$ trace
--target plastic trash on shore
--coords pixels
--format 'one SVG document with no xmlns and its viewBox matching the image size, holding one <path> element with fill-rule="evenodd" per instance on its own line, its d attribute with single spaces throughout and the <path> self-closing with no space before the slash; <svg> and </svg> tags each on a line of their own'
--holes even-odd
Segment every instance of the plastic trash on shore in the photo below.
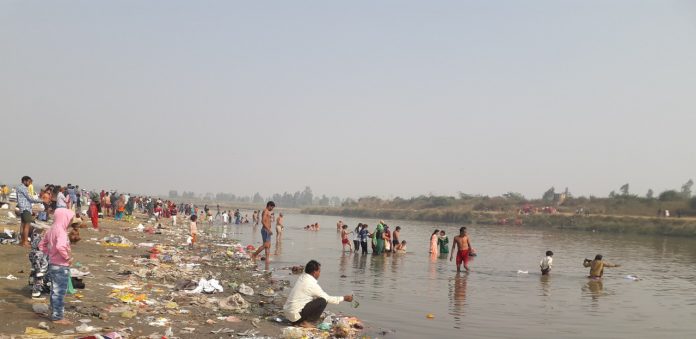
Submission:
<svg viewBox="0 0 696 339">
<path fill-rule="evenodd" d="M 248 309 L 250 305 L 239 293 L 236 293 L 231 296 L 227 298 L 220 301 L 219 305 L 220 309 L 229 310 L 240 312 Z"/>
<path fill-rule="evenodd" d="M 238 292 L 248 296 L 250 296 L 254 295 L 254 290 L 250 287 L 242 283 L 238 288 Z"/>
<path fill-rule="evenodd" d="M 199 281 L 198 286 L 194 289 L 190 291 L 185 291 L 188 293 L 208 293 L 223 292 L 223 287 L 220 285 L 218 280 L 214 279 L 207 280 L 202 277 Z"/>
<path fill-rule="evenodd" d="M 518 269 L 517 274 L 527 274 L 530 272 L 528 271 L 519 270 Z"/>
</svg>

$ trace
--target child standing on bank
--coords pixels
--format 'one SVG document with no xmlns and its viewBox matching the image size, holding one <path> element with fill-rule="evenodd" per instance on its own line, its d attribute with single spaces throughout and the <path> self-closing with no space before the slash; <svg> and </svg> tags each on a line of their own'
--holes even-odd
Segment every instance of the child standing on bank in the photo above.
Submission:
<svg viewBox="0 0 696 339">
<path fill-rule="evenodd" d="M 195 242 L 196 244 L 197 236 L 197 222 L 196 224 L 197 219 L 197 215 L 193 214 L 190 219 L 191 220 L 190 225 L 190 236 L 191 238 L 190 249 L 193 249 Z"/>
<path fill-rule="evenodd" d="M 349 232 L 347 231 L 348 227 L 348 226 L 344 224 L 342 227 L 341 234 L 343 251 L 345 251 L 345 246 L 348 245 L 349 247 L 349 251 L 352 252 L 352 245 L 351 245 L 349 240 L 348 237 Z"/>
<path fill-rule="evenodd" d="M 48 277 L 47 276 L 49 263 L 48 260 L 48 256 L 40 250 L 39 245 L 43 239 L 45 230 L 39 227 L 32 227 L 31 238 L 31 250 L 29 256 L 29 260 L 31 265 L 30 282 L 32 286 L 32 298 L 40 298 L 42 293 L 49 291 Z"/>
<path fill-rule="evenodd" d="M 553 252 L 549 250 L 550 251 L 546 251 L 546 256 L 542 259 L 540 263 L 541 273 L 542 275 L 546 275 L 550 272 L 552 265 L 553 261 L 552 256 L 553 256 Z"/>
</svg>

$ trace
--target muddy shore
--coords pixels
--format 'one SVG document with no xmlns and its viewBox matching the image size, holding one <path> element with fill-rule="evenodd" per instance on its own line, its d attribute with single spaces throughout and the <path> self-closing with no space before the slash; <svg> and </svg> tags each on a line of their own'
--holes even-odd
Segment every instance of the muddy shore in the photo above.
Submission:
<svg viewBox="0 0 696 339">
<path fill-rule="evenodd" d="M 39 328 L 39 323 L 46 322 L 50 327 L 47 331 L 50 337 L 83 337 L 99 333 L 117 332 L 132 338 L 142 337 L 161 338 L 171 328 L 171 337 L 190 338 L 214 338 L 249 335 L 279 337 L 284 325 L 277 322 L 289 285 L 287 280 L 276 280 L 244 256 L 244 252 L 239 253 L 232 240 L 222 242 L 202 236 L 199 246 L 191 251 L 185 246 L 187 227 L 182 224 L 172 228 L 168 219 L 161 221 L 164 228 L 153 234 L 136 230 L 139 224 L 148 225 L 145 215 L 136 215 L 136 220 L 116 222 L 110 219 L 100 220 L 101 232 L 93 231 L 90 227 L 81 229 L 81 241 L 72 246 L 76 269 L 91 273 L 83 279 L 86 287 L 65 298 L 66 318 L 74 323 L 70 326 L 55 325 L 34 311 L 35 304 L 48 304 L 50 298 L 44 293 L 40 299 L 32 299 L 28 281 L 30 270 L 28 258 L 29 250 L 13 244 L 0 244 L 0 310 L 4 315 L 0 321 L 0 337 L 23 337 L 28 328 Z M 191 293 L 183 290 L 176 291 L 176 284 L 188 279 L 198 283 L 200 278 L 213 278 L 218 280 L 223 292 L 213 294 Z M 228 298 L 236 294 L 242 284 L 254 289 L 254 295 L 239 294 L 249 305 L 231 305 Z M 19 220 L 8 218 L 6 209 L 0 217 L 0 231 L 7 229 L 19 231 Z M 112 236 L 125 238 L 130 242 L 129 246 L 116 243 L 108 244 L 102 239 Z M 80 320 L 88 320 L 87 325 L 95 329 L 78 334 L 75 328 L 82 324 Z M 15 276 L 16 280 L 7 279 L 8 275 Z M 198 228 L 205 234 L 205 225 Z"/>
</svg>

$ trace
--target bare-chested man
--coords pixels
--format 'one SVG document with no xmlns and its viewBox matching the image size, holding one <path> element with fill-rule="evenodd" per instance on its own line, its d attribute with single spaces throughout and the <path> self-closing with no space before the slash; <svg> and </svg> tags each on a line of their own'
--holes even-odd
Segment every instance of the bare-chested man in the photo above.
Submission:
<svg viewBox="0 0 696 339">
<path fill-rule="evenodd" d="M 337 232 L 341 233 L 344 224 L 342 220 L 339 220 L 337 223 Z"/>
<path fill-rule="evenodd" d="M 277 219 L 276 220 L 276 240 L 278 241 L 280 238 L 284 230 L 283 218 L 283 214 L 281 213 L 279 213 L 279 215 Z"/>
<path fill-rule="evenodd" d="M 267 264 L 270 259 L 270 250 L 272 233 L 271 226 L 271 213 L 275 206 L 275 204 L 273 201 L 269 201 L 265 209 L 263 210 L 261 218 L 262 226 L 261 233 L 263 242 L 263 246 L 260 247 L 253 253 L 252 258 L 255 259 L 261 251 L 261 250 L 265 250 L 265 260 Z"/>
<path fill-rule="evenodd" d="M 469 255 L 470 250 L 474 250 L 471 246 L 469 237 L 466 232 L 466 227 L 460 227 L 460 234 L 454 237 L 453 242 L 452 249 L 450 253 L 450 261 L 452 261 L 453 255 L 455 252 L 455 247 L 458 247 L 456 261 L 457 268 L 457 272 L 460 272 L 460 267 L 463 262 L 464 267 L 467 272 L 469 271 L 468 263 Z"/>
</svg>

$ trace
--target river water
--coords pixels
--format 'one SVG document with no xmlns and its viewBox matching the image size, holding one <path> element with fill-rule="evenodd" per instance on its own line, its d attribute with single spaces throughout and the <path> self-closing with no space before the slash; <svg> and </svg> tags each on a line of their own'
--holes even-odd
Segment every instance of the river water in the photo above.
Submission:
<svg viewBox="0 0 696 339">
<path fill-rule="evenodd" d="M 354 315 L 366 322 L 368 335 L 390 338 L 450 338 L 456 336 L 502 338 L 536 338 L 543 337 L 566 338 L 645 338 L 658 336 L 662 338 L 683 338 L 696 336 L 696 239 L 670 237 L 606 234 L 512 226 L 468 226 L 472 244 L 479 256 L 470 262 L 471 273 L 457 274 L 454 263 L 444 259 L 430 257 L 428 253 L 429 237 L 435 228 L 446 230 L 451 242 L 460 225 L 386 220 L 389 225 L 402 227 L 401 238 L 408 241 L 408 254 L 377 256 L 341 252 L 340 236 L 336 232 L 337 216 L 286 215 L 286 229 L 279 247 L 273 240 L 271 268 L 277 277 L 295 280 L 287 271 L 280 268 L 316 259 L 322 264 L 321 285 L 329 295 L 354 294 L 361 306 L 355 309 L 348 303 L 329 305 L 328 310 Z M 602 253 L 605 260 L 623 265 L 618 268 L 607 268 L 601 282 L 587 279 L 588 269 L 582 267 L 582 260 Z M 261 242 L 260 231 L 248 225 L 225 227 L 225 232 L 244 243 L 258 246 Z M 554 265 L 550 276 L 541 276 L 538 265 L 546 250 L 554 251 Z M 352 230 L 358 222 L 368 223 L 372 231 L 377 220 L 350 218 L 342 218 Z M 318 221 L 322 227 L 320 232 L 303 231 L 303 226 Z M 640 277 L 639 281 L 628 279 L 628 275 Z M 381 331 L 393 331 L 385 336 Z"/>
</svg>

